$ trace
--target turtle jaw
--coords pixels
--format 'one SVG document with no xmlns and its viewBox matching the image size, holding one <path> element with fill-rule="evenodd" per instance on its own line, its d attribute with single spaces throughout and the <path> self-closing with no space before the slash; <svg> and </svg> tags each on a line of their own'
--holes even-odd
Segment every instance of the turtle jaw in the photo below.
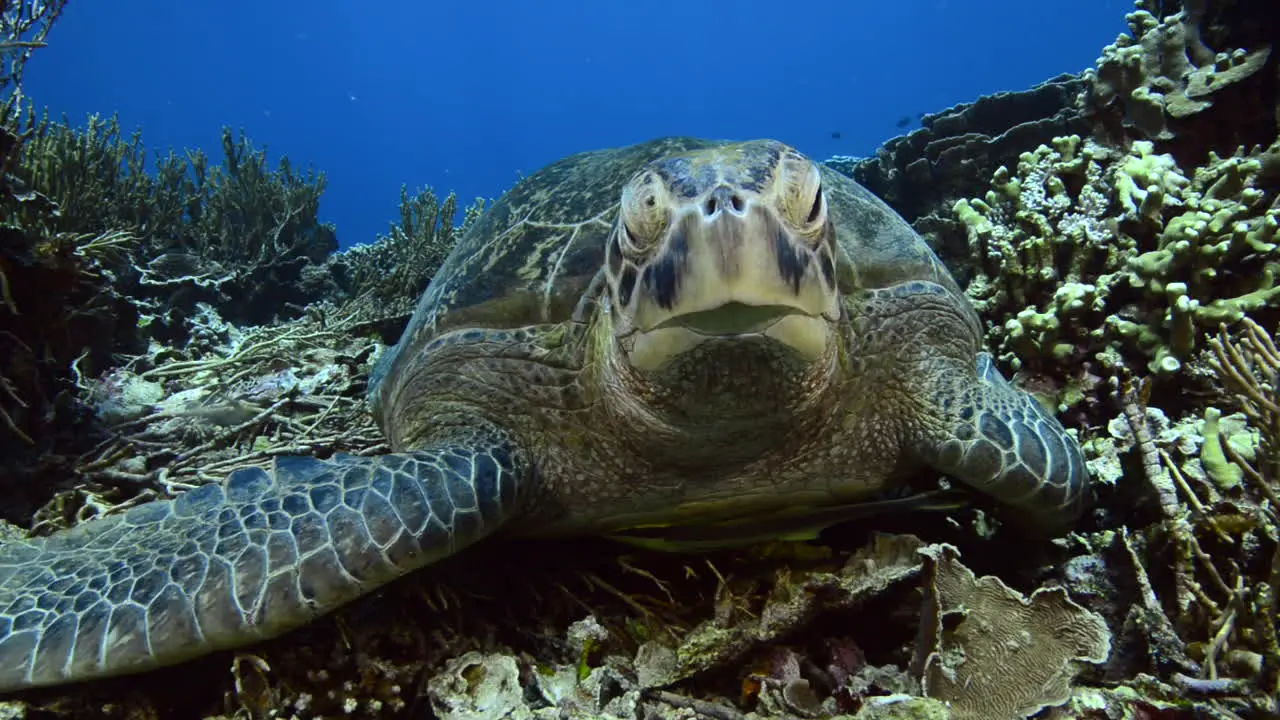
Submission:
<svg viewBox="0 0 1280 720">
<path fill-rule="evenodd" d="M 816 362 L 823 357 L 832 338 L 830 323 L 822 316 L 814 317 L 788 306 L 752 306 L 730 301 L 720 307 L 670 318 L 652 330 L 638 332 L 620 341 L 631 366 L 641 372 L 657 372 L 663 370 L 676 358 L 683 357 L 696 348 L 714 352 L 717 345 L 733 346 L 739 349 L 752 340 L 761 351 L 787 354 L 808 363 Z"/>
</svg>

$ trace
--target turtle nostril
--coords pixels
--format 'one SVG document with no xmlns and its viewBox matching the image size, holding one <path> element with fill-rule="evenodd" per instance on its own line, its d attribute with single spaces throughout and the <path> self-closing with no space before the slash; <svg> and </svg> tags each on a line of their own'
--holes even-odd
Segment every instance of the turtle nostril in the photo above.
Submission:
<svg viewBox="0 0 1280 720">
<path fill-rule="evenodd" d="M 727 207 L 731 212 L 740 215 L 744 212 L 746 205 L 744 198 L 738 193 L 727 187 L 723 187 L 716 190 L 705 202 L 703 208 L 704 214 L 709 217 L 713 216 L 720 210 Z"/>
</svg>

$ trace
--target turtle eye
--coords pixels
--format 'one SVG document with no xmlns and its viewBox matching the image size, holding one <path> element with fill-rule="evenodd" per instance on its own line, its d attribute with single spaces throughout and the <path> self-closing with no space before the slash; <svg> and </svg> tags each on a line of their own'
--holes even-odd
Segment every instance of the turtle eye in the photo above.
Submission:
<svg viewBox="0 0 1280 720">
<path fill-rule="evenodd" d="M 822 186 L 819 184 L 813 200 L 806 220 L 806 224 L 812 224 L 817 221 L 822 214 L 824 203 L 824 195 Z"/>
<path fill-rule="evenodd" d="M 617 225 L 618 244 L 623 252 L 628 258 L 639 259 L 651 251 L 661 237 L 666 225 L 666 213 L 658 201 L 653 183 L 636 181 L 624 188 Z"/>
</svg>

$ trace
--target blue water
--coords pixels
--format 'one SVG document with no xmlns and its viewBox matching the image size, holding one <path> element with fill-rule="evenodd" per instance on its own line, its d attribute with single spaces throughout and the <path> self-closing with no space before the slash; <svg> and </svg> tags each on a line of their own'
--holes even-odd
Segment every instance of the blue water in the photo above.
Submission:
<svg viewBox="0 0 1280 720">
<path fill-rule="evenodd" d="M 1024 88 L 1056 74 L 1084 70 L 1123 29 L 1127 0 L 1076 0 L 1069 5 L 1013 0 L 838 0 L 713 2 L 702 0 L 507 0 L 473 1 L 195 0 L 73 0 L 27 68 L 25 90 L 36 102 L 81 124 L 88 113 L 119 114 L 125 129 L 141 128 L 149 149 L 200 148 L 221 159 L 220 127 L 243 128 L 257 144 L 328 174 L 321 218 L 335 222 L 342 245 L 372 241 L 396 217 L 401 184 L 457 191 L 462 199 L 497 196 L 520 177 L 563 155 L 674 133 L 730 138 L 776 137 L 816 157 L 869 154 L 884 140 L 902 132 L 896 123 L 992 92 Z"/>
</svg>

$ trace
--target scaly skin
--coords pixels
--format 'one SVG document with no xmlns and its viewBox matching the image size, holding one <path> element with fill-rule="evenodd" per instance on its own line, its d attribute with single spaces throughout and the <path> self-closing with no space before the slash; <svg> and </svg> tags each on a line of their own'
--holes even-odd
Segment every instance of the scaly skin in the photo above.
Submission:
<svg viewBox="0 0 1280 720">
<path fill-rule="evenodd" d="M 1000 373 L 989 354 L 981 350 L 981 334 L 956 310 L 945 289 L 933 283 L 909 282 L 873 293 L 864 313 L 873 318 L 893 318 L 891 337 L 884 331 L 869 333 L 887 344 L 883 351 L 904 347 L 917 348 L 916 356 L 903 369 L 902 378 L 909 378 L 921 409 L 906 436 L 904 448 L 938 470 L 1018 511 L 1008 514 L 1017 524 L 1037 534 L 1052 536 L 1068 530 L 1087 504 L 1089 478 L 1079 446 L 1033 396 L 1011 385 Z M 854 322 L 855 332 L 867 333 L 870 326 Z M 884 319 L 874 323 L 885 327 Z"/>
<path fill-rule="evenodd" d="M 208 485 L 166 501 L 151 502 L 49 537 L 8 543 L 0 547 L 0 691 L 136 672 L 282 634 L 391 580 L 460 550 L 491 531 L 516 505 L 523 462 L 498 435 L 475 435 L 452 447 L 376 457 L 280 458 L 272 466 L 235 470 L 222 485 Z"/>
</svg>

